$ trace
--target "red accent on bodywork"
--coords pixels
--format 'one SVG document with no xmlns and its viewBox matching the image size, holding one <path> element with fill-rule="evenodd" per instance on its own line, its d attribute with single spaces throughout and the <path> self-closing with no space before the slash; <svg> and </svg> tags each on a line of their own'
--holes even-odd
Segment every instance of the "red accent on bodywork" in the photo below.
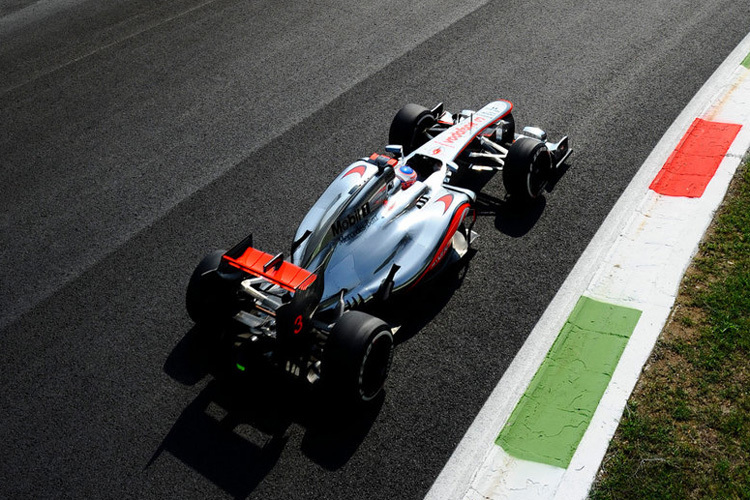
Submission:
<svg viewBox="0 0 750 500">
<path fill-rule="evenodd" d="M 445 256 L 450 245 L 453 236 L 461 223 L 470 209 L 470 203 L 463 203 L 456 211 L 445 235 L 432 260 L 425 270 L 417 279 L 412 286 L 413 287 L 417 285 L 421 280 L 425 276 L 440 263 Z"/>
<path fill-rule="evenodd" d="M 287 290 L 293 292 L 298 289 L 304 290 L 316 280 L 316 275 L 306 270 L 287 261 L 283 261 L 278 268 L 273 267 L 264 272 L 264 265 L 271 261 L 275 257 L 269 254 L 250 247 L 241 255 L 235 259 L 225 255 L 222 257 L 232 266 L 256 276 L 261 277 L 274 284 L 278 285 Z"/>
<path fill-rule="evenodd" d="M 361 176 L 363 176 L 364 175 L 366 171 L 366 167 L 363 165 L 359 165 L 361 166 L 354 167 L 351 169 L 346 173 L 345 173 L 343 177 L 345 177 L 351 174 L 357 173 Z"/>
<path fill-rule="evenodd" d="M 445 214 L 450 207 L 453 201 L 453 195 L 451 194 L 447 194 L 436 200 L 436 203 L 440 202 L 444 203 L 443 215 L 444 214 Z"/>
</svg>

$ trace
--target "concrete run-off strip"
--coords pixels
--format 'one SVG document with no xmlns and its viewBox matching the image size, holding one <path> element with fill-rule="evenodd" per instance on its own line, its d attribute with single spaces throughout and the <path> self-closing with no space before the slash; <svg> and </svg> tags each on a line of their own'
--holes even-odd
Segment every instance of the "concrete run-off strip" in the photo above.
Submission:
<svg viewBox="0 0 750 500">
<path fill-rule="evenodd" d="M 514 457 L 566 468 L 583 436 L 641 314 L 639 310 L 613 305 L 583 296 L 579 300 L 526 391 L 495 442 Z"/>
</svg>

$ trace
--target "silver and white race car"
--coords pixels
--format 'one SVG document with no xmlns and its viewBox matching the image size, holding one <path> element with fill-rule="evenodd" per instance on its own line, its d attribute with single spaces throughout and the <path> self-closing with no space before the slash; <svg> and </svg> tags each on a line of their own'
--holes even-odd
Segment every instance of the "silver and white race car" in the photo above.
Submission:
<svg viewBox="0 0 750 500">
<path fill-rule="evenodd" d="M 408 103 L 392 120 L 386 154 L 373 154 L 346 167 L 311 208 L 297 230 L 287 259 L 283 253 L 270 254 L 254 248 L 251 235 L 230 250 L 212 252 L 201 261 L 190 278 L 186 298 L 187 312 L 200 328 L 228 347 L 237 370 L 244 371 L 255 365 L 273 366 L 310 383 L 323 386 L 343 402 L 362 403 L 375 399 L 383 390 L 392 357 L 396 325 L 390 325 L 361 309 L 414 289 L 466 255 L 472 240 L 476 194 L 467 182 L 474 172 L 501 171 L 507 197 L 526 201 L 540 196 L 556 170 L 570 154 L 567 136 L 553 144 L 540 128 L 528 127 L 516 134 L 511 102 L 499 99 L 476 111 L 466 110 L 453 114 L 444 110 L 442 103 L 431 109 Z"/>
</svg>

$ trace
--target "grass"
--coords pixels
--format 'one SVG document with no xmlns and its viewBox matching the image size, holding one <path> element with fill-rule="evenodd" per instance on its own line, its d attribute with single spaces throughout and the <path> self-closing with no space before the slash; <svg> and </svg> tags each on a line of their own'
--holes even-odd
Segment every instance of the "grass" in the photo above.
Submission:
<svg viewBox="0 0 750 500">
<path fill-rule="evenodd" d="M 591 499 L 750 499 L 750 161 L 746 161 L 735 177 L 728 194 L 684 279 L 670 319 L 655 348 L 628 403 L 619 427 L 606 455 L 590 495 Z"/>
</svg>

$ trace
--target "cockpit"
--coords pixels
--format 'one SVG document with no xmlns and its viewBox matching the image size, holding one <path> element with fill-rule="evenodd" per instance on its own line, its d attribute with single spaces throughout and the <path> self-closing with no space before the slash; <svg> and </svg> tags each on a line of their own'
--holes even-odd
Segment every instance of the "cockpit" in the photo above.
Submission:
<svg viewBox="0 0 750 500">
<path fill-rule="evenodd" d="M 440 170 L 444 164 L 440 159 L 420 154 L 415 154 L 408 158 L 405 164 L 412 168 L 416 173 L 419 180 L 423 181 L 435 172 Z"/>
</svg>

